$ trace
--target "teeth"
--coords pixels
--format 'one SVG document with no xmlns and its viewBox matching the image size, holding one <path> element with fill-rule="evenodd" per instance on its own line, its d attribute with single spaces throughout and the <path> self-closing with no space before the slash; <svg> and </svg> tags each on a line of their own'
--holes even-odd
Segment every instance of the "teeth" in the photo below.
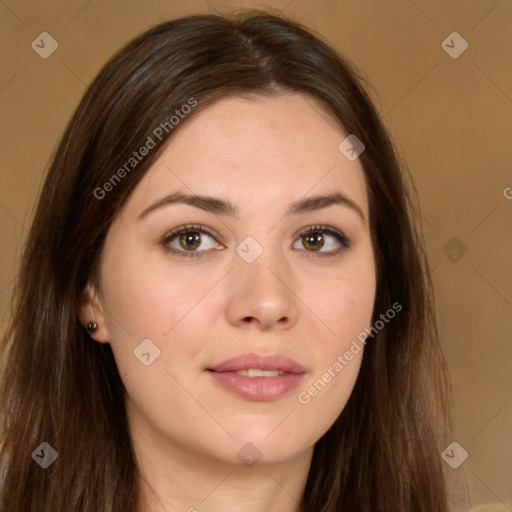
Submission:
<svg viewBox="0 0 512 512">
<path fill-rule="evenodd" d="M 243 370 L 236 371 L 236 373 L 243 376 L 254 377 L 275 377 L 283 374 L 284 372 L 276 370 L 249 369 Z"/>
</svg>

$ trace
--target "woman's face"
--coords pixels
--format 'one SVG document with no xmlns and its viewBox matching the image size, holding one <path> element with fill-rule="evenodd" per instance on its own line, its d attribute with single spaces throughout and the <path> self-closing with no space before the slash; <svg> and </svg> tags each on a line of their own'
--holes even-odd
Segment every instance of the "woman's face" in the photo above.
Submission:
<svg viewBox="0 0 512 512">
<path fill-rule="evenodd" d="M 374 260 L 369 230 L 367 193 L 360 160 L 349 161 L 337 147 L 346 137 L 312 99 L 298 94 L 267 99 L 230 97 L 213 103 L 185 120 L 173 139 L 135 189 L 108 232 L 101 261 L 98 287 L 88 286 L 90 300 L 81 307 L 83 321 L 96 320 L 100 326 L 93 338 L 110 343 L 126 390 L 127 411 L 132 432 L 139 446 L 153 447 L 157 453 L 237 464 L 274 463 L 310 453 L 315 442 L 329 429 L 346 404 L 356 381 L 363 353 L 360 333 L 371 324 L 376 282 Z M 336 194 L 347 199 L 334 201 L 319 199 Z M 171 234 L 185 226 L 186 233 Z"/>
</svg>

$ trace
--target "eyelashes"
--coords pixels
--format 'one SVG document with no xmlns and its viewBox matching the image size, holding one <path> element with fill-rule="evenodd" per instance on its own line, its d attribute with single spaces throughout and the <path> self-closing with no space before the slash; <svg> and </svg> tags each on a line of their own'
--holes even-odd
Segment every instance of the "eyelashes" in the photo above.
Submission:
<svg viewBox="0 0 512 512">
<path fill-rule="evenodd" d="M 201 257 L 212 250 L 219 250 L 225 247 L 215 241 L 216 235 L 208 228 L 199 224 L 188 224 L 176 228 L 165 234 L 161 239 L 159 243 L 166 251 L 179 257 L 190 258 L 194 258 Z M 338 256 L 343 252 L 351 247 L 351 240 L 342 232 L 329 226 L 319 225 L 313 225 L 304 229 L 297 235 L 298 239 L 293 245 L 300 243 L 303 247 L 300 249 L 307 253 L 307 257 L 329 257 Z M 337 246 L 336 250 L 322 251 L 326 245 L 333 245 L 329 242 L 329 238 L 334 239 Z M 213 247 L 204 247 L 203 234 L 214 241 Z"/>
</svg>

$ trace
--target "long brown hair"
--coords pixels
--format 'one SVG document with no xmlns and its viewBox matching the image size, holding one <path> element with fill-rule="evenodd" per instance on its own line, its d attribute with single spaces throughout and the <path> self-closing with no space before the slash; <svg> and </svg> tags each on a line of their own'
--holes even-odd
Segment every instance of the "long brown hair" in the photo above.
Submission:
<svg viewBox="0 0 512 512">
<path fill-rule="evenodd" d="M 386 131 L 352 67 L 323 41 L 293 21 L 254 10 L 232 16 L 195 15 L 160 24 L 129 43 L 103 67 L 77 108 L 56 151 L 44 184 L 24 251 L 13 300 L 12 321 L 2 343 L 3 372 L 1 385 L 0 512 L 57 511 L 128 512 L 137 510 L 139 502 L 139 477 L 124 406 L 124 388 L 109 345 L 92 342 L 78 319 L 77 298 L 97 268 L 105 237 L 114 217 L 174 133 L 188 120 L 185 115 L 175 126 L 169 120 L 194 102 L 196 110 L 219 98 L 238 93 L 274 94 L 301 93 L 316 99 L 347 134 L 355 134 L 366 146 L 359 158 L 364 169 L 369 199 L 371 234 L 377 261 L 377 286 L 373 322 L 396 301 L 403 309 L 375 335 L 367 345 L 355 388 L 344 410 L 329 431 L 316 443 L 301 507 L 306 512 L 399 512 L 447 512 L 448 502 L 440 452 L 445 439 L 449 385 L 436 327 L 432 292 L 422 240 L 415 223 L 410 188 Z M 59 453 L 56 462 L 44 470 L 32 460 L 31 453 L 44 441 Z M 151 135 L 156 147 L 128 168 L 126 163 Z"/>
</svg>

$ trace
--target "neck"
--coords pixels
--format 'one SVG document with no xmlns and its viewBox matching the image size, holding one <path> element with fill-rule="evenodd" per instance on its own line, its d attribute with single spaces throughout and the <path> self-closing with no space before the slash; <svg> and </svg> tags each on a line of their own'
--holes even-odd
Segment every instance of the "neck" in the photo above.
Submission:
<svg viewBox="0 0 512 512">
<path fill-rule="evenodd" d="M 145 433 L 131 431 L 140 473 L 141 506 L 139 512 L 240 512 L 268 512 L 268 510 L 279 510 L 283 512 L 301 512 L 300 504 L 310 468 L 313 451 L 312 447 L 288 460 L 264 464 L 258 462 L 251 467 L 219 460 L 204 453 L 165 439 L 149 436 Z"/>
</svg>

